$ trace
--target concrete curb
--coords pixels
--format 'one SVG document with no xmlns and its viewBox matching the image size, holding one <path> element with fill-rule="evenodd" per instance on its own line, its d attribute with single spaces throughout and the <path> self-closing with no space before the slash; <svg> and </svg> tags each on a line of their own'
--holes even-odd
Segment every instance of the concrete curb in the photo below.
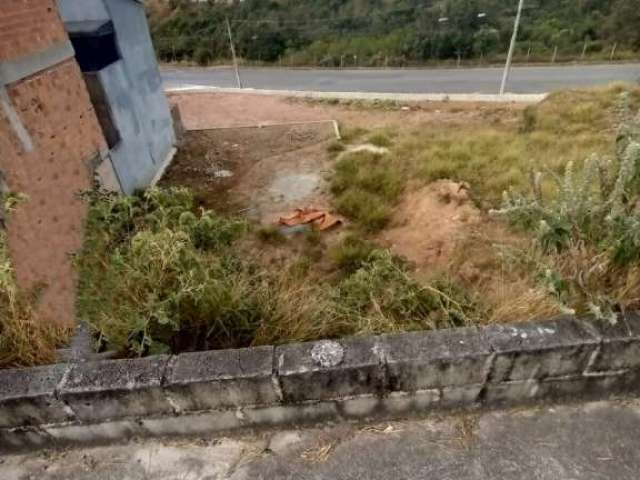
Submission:
<svg viewBox="0 0 640 480">
<path fill-rule="evenodd" d="M 626 314 L 615 326 L 586 318 L 564 317 L 542 322 L 365 337 L 236 350 L 212 351 L 119 360 L 103 360 L 0 371 L 0 451 L 67 444 L 74 442 L 101 442 L 134 436 L 183 435 L 316 421 L 393 417 L 451 409 L 490 408 L 540 402 L 636 395 L 640 387 L 640 314 Z"/>
<path fill-rule="evenodd" d="M 419 102 L 423 101 L 440 102 L 446 101 L 457 102 L 517 103 L 529 103 L 534 104 L 543 101 L 548 95 L 547 93 L 537 94 L 525 94 L 507 93 L 503 95 L 474 93 L 460 94 L 433 93 L 427 94 L 401 93 L 367 92 L 330 92 L 283 90 L 225 88 L 208 86 L 190 85 L 190 86 L 166 88 L 167 93 L 216 93 L 239 94 L 294 97 L 317 99 L 373 100 L 386 100 L 402 102 Z"/>
</svg>

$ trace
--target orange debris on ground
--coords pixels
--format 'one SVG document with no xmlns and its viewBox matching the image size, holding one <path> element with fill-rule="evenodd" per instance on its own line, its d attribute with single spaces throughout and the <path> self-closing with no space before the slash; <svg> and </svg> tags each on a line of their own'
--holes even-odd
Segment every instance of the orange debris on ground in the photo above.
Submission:
<svg viewBox="0 0 640 480">
<path fill-rule="evenodd" d="M 313 208 L 298 208 L 290 215 L 279 219 L 279 224 L 291 227 L 304 224 L 311 224 L 314 229 L 322 231 L 327 230 L 342 223 L 341 219 L 325 211 Z"/>
</svg>

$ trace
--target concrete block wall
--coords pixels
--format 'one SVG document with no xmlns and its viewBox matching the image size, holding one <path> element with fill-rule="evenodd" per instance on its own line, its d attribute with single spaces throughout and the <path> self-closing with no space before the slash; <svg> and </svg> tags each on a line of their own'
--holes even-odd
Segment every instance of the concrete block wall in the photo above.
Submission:
<svg viewBox="0 0 640 480">
<path fill-rule="evenodd" d="M 86 206 L 77 193 L 91 189 L 95 165 L 106 145 L 79 68 L 75 60 L 54 0 L 3 0 L 0 14 L 0 170 L 5 174 L 9 190 L 24 194 L 26 199 L 9 218 L 7 225 L 10 252 L 19 284 L 26 289 L 42 288 L 37 308 L 37 320 L 71 326 L 75 323 L 75 277 L 71 257 L 82 245 Z"/>
<path fill-rule="evenodd" d="M 105 441 L 134 436 L 198 434 L 242 428 L 331 420 L 338 421 L 368 418 L 387 418 L 447 410 L 503 407 L 551 401 L 568 401 L 637 395 L 640 391 L 640 315 L 630 314 L 613 326 L 592 319 L 567 317 L 541 322 L 366 337 L 258 348 L 165 355 L 139 359 L 103 360 L 30 369 L 0 371 L 0 451 L 70 442 Z"/>
</svg>

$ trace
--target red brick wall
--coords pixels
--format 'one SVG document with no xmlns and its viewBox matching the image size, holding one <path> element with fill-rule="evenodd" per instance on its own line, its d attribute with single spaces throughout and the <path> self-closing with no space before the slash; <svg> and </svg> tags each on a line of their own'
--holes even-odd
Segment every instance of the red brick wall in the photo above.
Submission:
<svg viewBox="0 0 640 480">
<path fill-rule="evenodd" d="M 25 194 L 27 198 L 10 217 L 8 223 L 9 248 L 19 284 L 26 288 L 43 287 L 38 307 L 38 319 L 72 326 L 75 320 L 75 276 L 71 255 L 81 247 L 83 239 L 83 228 L 87 210 L 85 202 L 78 197 L 78 192 L 88 190 L 92 184 L 91 159 L 105 148 L 105 142 L 78 66 L 73 58 L 6 87 L 13 107 L 32 139 L 35 150 L 27 152 L 0 109 L 0 169 L 5 173 L 10 190 Z M 0 27 L 4 34 L 4 18 L 17 18 L 28 10 L 35 14 L 30 28 L 15 20 L 14 26 L 16 34 L 12 42 L 0 41 L 0 52 L 5 55 L 9 52 L 31 53 L 47 46 L 47 42 L 54 42 L 62 25 L 56 10 L 54 16 L 46 9 L 54 4 L 47 0 L 0 0 L 3 4 L 0 15 Z M 41 14 L 47 14 L 55 35 L 38 36 Z M 15 17 L 7 13 L 14 9 Z"/>
<path fill-rule="evenodd" d="M 43 50 L 50 46 L 66 39 L 67 37 L 54 0 L 0 0 L 0 61 L 11 60 Z"/>
</svg>

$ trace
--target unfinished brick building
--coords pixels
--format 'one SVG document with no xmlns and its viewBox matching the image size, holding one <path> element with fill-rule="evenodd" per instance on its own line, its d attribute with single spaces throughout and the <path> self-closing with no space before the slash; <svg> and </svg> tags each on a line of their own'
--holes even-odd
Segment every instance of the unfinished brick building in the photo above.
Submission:
<svg viewBox="0 0 640 480">
<path fill-rule="evenodd" d="M 95 170 L 108 149 L 72 47 L 54 0 L 2 0 L 0 12 L 0 169 L 6 178 L 7 187 L 12 191 L 24 194 L 27 198 L 7 220 L 9 247 L 19 285 L 26 288 L 41 288 L 41 296 L 37 306 L 38 318 L 44 321 L 70 325 L 74 324 L 75 278 L 71 255 L 81 247 L 87 204 L 77 195 L 92 186 Z"/>
</svg>

